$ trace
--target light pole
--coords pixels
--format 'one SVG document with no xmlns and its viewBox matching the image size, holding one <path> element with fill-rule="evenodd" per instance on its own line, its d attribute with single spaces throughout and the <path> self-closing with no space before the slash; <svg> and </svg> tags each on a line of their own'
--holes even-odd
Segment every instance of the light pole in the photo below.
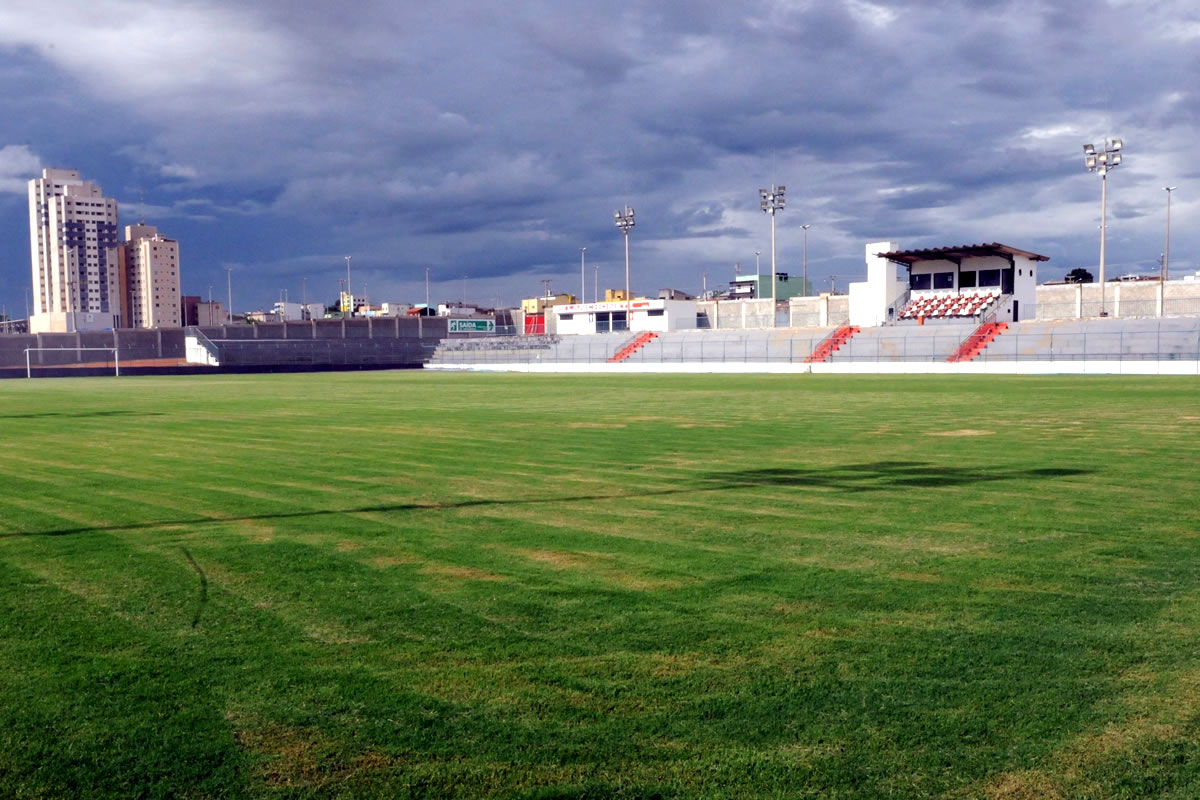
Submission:
<svg viewBox="0 0 1200 800">
<path fill-rule="evenodd" d="M 427 310 L 430 302 L 430 268 L 426 267 L 425 270 L 425 296 L 426 302 L 425 304 Z"/>
<path fill-rule="evenodd" d="M 228 304 L 227 319 L 227 324 L 232 325 L 232 285 L 231 281 L 232 267 L 226 267 L 227 277 L 227 300 Z"/>
<path fill-rule="evenodd" d="M 786 187 L 782 185 L 777 186 L 773 184 L 769 189 L 760 189 L 760 208 L 770 215 L 771 221 L 771 326 L 774 327 L 776 323 L 776 244 L 775 221 L 776 212 L 784 208 Z"/>
<path fill-rule="evenodd" d="M 625 243 L 625 273 L 626 321 L 626 331 L 631 329 L 630 261 L 629 238 L 630 231 L 635 225 L 635 210 L 626 204 L 623 211 L 614 211 L 615 224 L 624 235 Z"/>
<path fill-rule="evenodd" d="M 594 302 L 599 302 L 598 297 L 598 273 L 599 267 L 597 264 L 594 268 Z"/>
<path fill-rule="evenodd" d="M 1101 177 L 1102 189 L 1102 207 L 1099 275 L 1100 287 L 1100 316 L 1107 316 L 1105 309 L 1106 224 L 1106 193 L 1107 173 L 1121 164 L 1123 141 L 1119 138 L 1106 138 L 1100 152 L 1090 143 L 1084 145 L 1085 163 L 1089 171 L 1098 173 Z"/>
<path fill-rule="evenodd" d="M 757 250 L 755 251 L 756 259 L 756 277 L 761 274 L 760 263 L 760 257 L 761 251 Z"/>
<path fill-rule="evenodd" d="M 812 224 L 804 224 L 801 226 L 803 233 L 802 290 L 806 296 L 808 296 L 807 265 L 807 232 Z"/>
<path fill-rule="evenodd" d="M 352 295 L 351 282 L 350 278 L 351 272 L 351 255 L 345 256 L 347 273 L 346 282 L 346 292 L 349 308 L 349 314 L 351 318 L 354 316 L 354 303 Z"/>
<path fill-rule="evenodd" d="M 586 247 L 580 248 L 581 258 L 581 288 L 580 303 L 586 303 L 585 262 Z"/>
<path fill-rule="evenodd" d="M 1170 237 L 1171 203 L 1172 193 L 1177 187 L 1173 186 L 1163 187 L 1167 194 L 1166 227 L 1166 237 L 1163 258 L 1161 279 L 1164 283 L 1168 280 L 1169 270 Z"/>
</svg>

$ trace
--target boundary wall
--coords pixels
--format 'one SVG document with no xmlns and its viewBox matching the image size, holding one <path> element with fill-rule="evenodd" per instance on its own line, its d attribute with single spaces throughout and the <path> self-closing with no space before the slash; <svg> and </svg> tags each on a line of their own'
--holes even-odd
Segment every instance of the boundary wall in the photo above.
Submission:
<svg viewBox="0 0 1200 800">
<path fill-rule="evenodd" d="M 756 362 L 570 363 L 532 363 L 426 364 L 424 369 L 446 371 L 597 374 L 913 374 L 972 375 L 982 374 L 1015 375 L 1093 374 L 1100 375 L 1200 375 L 1200 361 L 1143 361 L 991 361 L 950 363 L 940 362 L 891 362 L 871 361 L 816 363 Z"/>
</svg>

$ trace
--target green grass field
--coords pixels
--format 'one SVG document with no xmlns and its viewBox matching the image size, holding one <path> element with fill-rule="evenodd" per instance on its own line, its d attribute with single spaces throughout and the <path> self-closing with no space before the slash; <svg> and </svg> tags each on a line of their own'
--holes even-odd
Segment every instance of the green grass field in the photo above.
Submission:
<svg viewBox="0 0 1200 800">
<path fill-rule="evenodd" d="M 485 376 L 411 373 L 0 381 L 0 797 L 1030 798 L 1200 797 L 1200 468 L 1200 385 L 1193 378 L 717 376 Z"/>
</svg>

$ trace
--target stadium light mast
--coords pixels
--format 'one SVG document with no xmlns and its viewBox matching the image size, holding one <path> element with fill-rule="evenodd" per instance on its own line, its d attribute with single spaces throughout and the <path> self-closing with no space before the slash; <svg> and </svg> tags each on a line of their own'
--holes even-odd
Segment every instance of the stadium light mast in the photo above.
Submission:
<svg viewBox="0 0 1200 800">
<path fill-rule="evenodd" d="M 635 210 L 626 204 L 623 211 L 614 211 L 615 226 L 624 234 L 625 246 L 625 271 L 626 321 L 626 330 L 631 330 L 631 312 L 632 314 L 630 287 L 630 260 L 629 237 L 630 230 L 635 227 Z"/>
<path fill-rule="evenodd" d="M 777 186 L 773 184 L 769 189 L 760 189 L 760 207 L 764 212 L 769 214 L 771 219 L 771 317 L 772 327 L 776 326 L 776 240 L 775 219 L 776 213 L 785 207 L 785 197 L 786 187 L 782 185 Z"/>
<path fill-rule="evenodd" d="M 1099 274 L 1100 290 L 1100 316 L 1107 316 L 1105 306 L 1106 229 L 1106 195 L 1107 173 L 1121 164 L 1123 141 L 1119 138 L 1106 138 L 1100 151 L 1092 143 L 1084 144 L 1085 164 L 1089 171 L 1098 173 L 1101 179 L 1102 189 L 1102 206 Z"/>
<path fill-rule="evenodd" d="M 1172 193 L 1178 187 L 1172 186 L 1162 187 L 1167 194 L 1166 221 L 1166 234 L 1161 273 L 1161 281 L 1165 283 L 1168 279 L 1169 271 L 1170 237 L 1171 203 Z"/>
<path fill-rule="evenodd" d="M 232 285 L 231 281 L 232 267 L 225 267 L 227 274 L 227 282 L 228 302 L 229 306 L 227 312 L 227 324 L 232 325 L 233 318 L 233 314 L 232 310 L 233 306 L 232 301 Z"/>
<path fill-rule="evenodd" d="M 808 297 L 807 264 L 807 232 L 812 224 L 804 224 L 801 226 L 803 233 L 802 290 Z"/>
<path fill-rule="evenodd" d="M 581 259 L 581 288 L 580 303 L 586 303 L 586 279 L 585 275 L 586 267 L 585 256 L 587 247 L 580 247 Z"/>
<path fill-rule="evenodd" d="M 349 315 L 352 319 L 354 315 L 354 303 L 352 295 L 350 275 L 351 277 L 351 256 L 347 255 L 345 258 L 347 274 L 346 281 L 346 291 L 349 308 Z"/>
</svg>

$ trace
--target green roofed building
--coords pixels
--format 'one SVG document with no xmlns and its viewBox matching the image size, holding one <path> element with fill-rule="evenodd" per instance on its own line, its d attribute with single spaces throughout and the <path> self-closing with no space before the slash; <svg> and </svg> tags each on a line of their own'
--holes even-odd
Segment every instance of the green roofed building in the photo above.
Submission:
<svg viewBox="0 0 1200 800">
<path fill-rule="evenodd" d="M 734 299 L 769 299 L 771 295 L 771 278 L 770 273 L 759 275 L 738 275 L 730 283 L 729 298 Z M 799 278 L 791 279 L 788 273 L 782 272 L 776 272 L 776 289 L 775 296 L 777 300 L 785 300 L 792 297 L 808 295 L 803 285 L 803 280 Z"/>
</svg>

